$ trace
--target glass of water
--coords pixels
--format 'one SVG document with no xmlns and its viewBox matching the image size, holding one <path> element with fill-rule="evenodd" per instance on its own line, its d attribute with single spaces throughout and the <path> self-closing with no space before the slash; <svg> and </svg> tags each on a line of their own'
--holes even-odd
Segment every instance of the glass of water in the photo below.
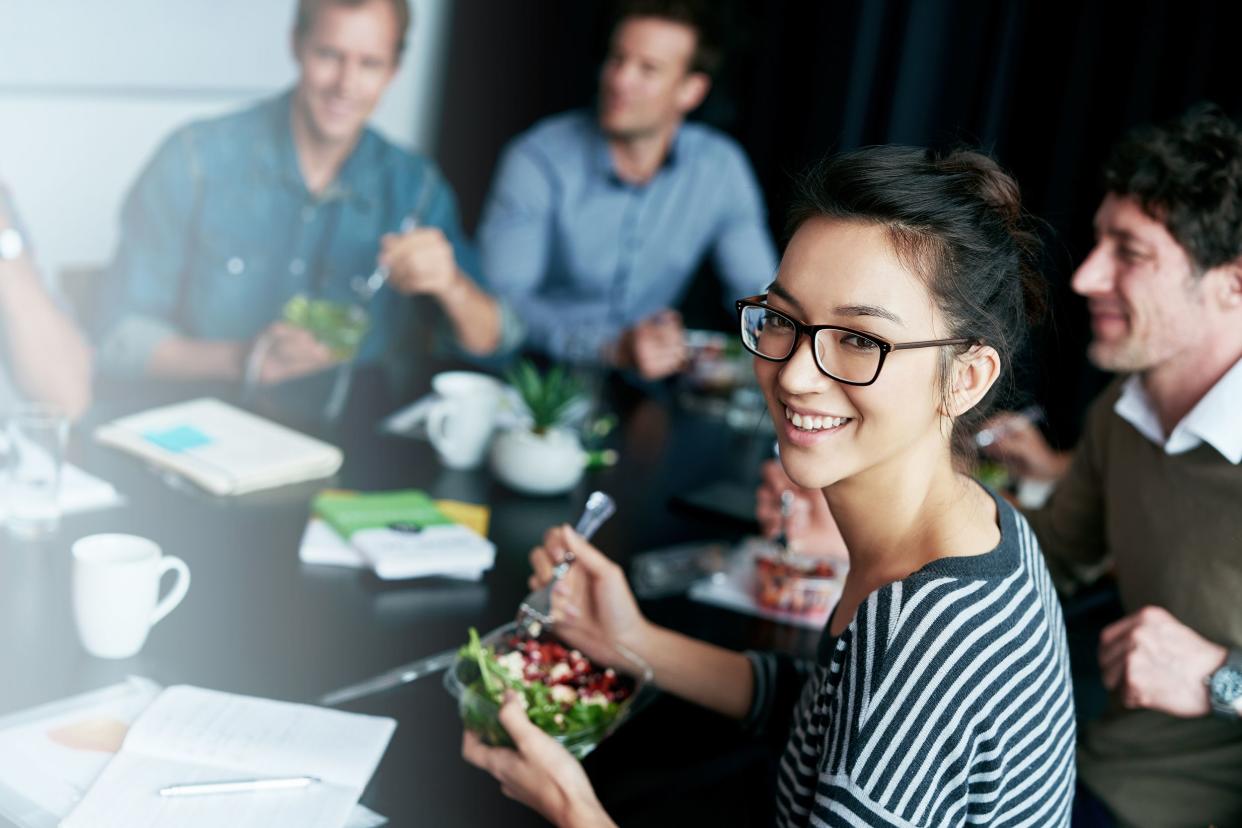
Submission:
<svg viewBox="0 0 1242 828">
<path fill-rule="evenodd" d="M 5 440 L 7 452 L 4 485 L 4 500 L 7 507 L 6 524 L 11 535 L 26 539 L 34 539 L 52 533 L 58 528 L 61 514 L 59 496 L 61 475 L 68 434 L 68 419 L 57 407 L 41 404 L 24 404 L 9 409 L 5 429 Z"/>
</svg>

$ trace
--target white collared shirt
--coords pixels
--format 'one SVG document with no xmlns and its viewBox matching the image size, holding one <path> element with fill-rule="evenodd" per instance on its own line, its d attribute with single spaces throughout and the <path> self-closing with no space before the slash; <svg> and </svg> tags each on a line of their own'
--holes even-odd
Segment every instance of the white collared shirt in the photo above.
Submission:
<svg viewBox="0 0 1242 828">
<path fill-rule="evenodd" d="M 1122 392 L 1114 407 L 1114 411 L 1154 444 L 1162 446 L 1166 454 L 1173 455 L 1187 452 L 1206 442 L 1232 463 L 1236 465 L 1242 462 L 1242 359 L 1240 359 L 1199 401 L 1166 438 L 1154 407 L 1143 386 L 1139 375 L 1131 375 L 1123 385 Z"/>
</svg>

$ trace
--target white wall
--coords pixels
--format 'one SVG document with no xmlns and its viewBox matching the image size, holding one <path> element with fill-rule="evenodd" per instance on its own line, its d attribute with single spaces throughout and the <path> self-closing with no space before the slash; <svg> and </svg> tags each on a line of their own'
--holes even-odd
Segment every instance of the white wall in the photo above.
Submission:
<svg viewBox="0 0 1242 828">
<path fill-rule="evenodd" d="M 44 268 L 58 273 L 62 268 L 99 265 L 110 259 L 115 243 L 119 208 L 127 188 L 163 136 L 187 120 L 233 109 L 290 85 L 296 75 L 288 44 L 295 0 L 0 0 L 0 176 L 11 188 Z M 440 91 L 452 0 L 411 0 L 415 19 L 402 67 L 375 116 L 375 126 L 395 141 L 431 153 L 440 109 Z"/>
</svg>

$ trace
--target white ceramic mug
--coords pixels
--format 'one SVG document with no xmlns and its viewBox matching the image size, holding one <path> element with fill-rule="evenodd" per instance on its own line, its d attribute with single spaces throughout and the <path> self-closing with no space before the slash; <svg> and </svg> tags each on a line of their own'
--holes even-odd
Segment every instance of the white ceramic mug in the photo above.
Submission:
<svg viewBox="0 0 1242 828">
<path fill-rule="evenodd" d="M 133 656 L 141 649 L 151 628 L 175 608 L 185 596 L 191 583 L 188 566 L 178 557 L 162 555 L 159 545 L 143 537 L 124 534 L 99 534 L 81 538 L 72 545 L 73 569 L 72 574 L 74 615 L 81 641 L 87 651 L 97 657 L 118 659 Z M 177 571 L 177 580 L 163 600 L 157 600 L 162 576 L 169 570 Z"/>
<path fill-rule="evenodd" d="M 425 427 L 429 439 L 444 465 L 456 469 L 472 469 L 478 467 L 486 455 L 494 429 L 503 387 L 499 381 L 489 375 L 464 371 L 452 371 L 434 375 L 431 385 L 439 398 L 427 410 Z"/>
</svg>

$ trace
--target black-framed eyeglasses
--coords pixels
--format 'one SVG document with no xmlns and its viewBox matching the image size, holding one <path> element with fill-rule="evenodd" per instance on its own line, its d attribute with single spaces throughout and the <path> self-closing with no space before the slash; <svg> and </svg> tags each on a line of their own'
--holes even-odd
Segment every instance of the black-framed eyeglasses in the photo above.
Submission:
<svg viewBox="0 0 1242 828">
<path fill-rule="evenodd" d="M 736 301 L 743 346 L 753 354 L 769 361 L 782 362 L 789 360 L 796 350 L 800 337 L 804 335 L 811 340 L 815 364 L 822 373 L 839 382 L 857 386 L 867 386 L 876 381 L 888 354 L 893 351 L 933 347 L 975 344 L 975 339 L 959 338 L 898 343 L 891 343 L 867 333 L 835 325 L 808 325 L 766 305 L 767 293 Z"/>
</svg>

